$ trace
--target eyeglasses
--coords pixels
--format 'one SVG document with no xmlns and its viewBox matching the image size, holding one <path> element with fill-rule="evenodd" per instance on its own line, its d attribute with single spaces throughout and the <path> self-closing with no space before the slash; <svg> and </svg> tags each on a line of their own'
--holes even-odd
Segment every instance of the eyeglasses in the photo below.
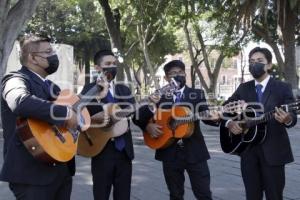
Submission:
<svg viewBox="0 0 300 200">
<path fill-rule="evenodd" d="M 57 52 L 54 50 L 48 50 L 44 51 L 33 51 L 30 53 L 39 53 L 50 54 L 54 54 Z"/>
<path fill-rule="evenodd" d="M 269 63 L 262 62 L 258 62 L 260 61 L 256 62 L 252 61 L 253 62 L 249 62 L 249 66 L 252 65 L 256 64 L 257 63 L 267 65 Z"/>
<path fill-rule="evenodd" d="M 172 71 L 166 74 L 170 77 L 174 77 L 178 75 L 184 76 L 185 74 L 185 72 L 183 71 Z"/>
</svg>

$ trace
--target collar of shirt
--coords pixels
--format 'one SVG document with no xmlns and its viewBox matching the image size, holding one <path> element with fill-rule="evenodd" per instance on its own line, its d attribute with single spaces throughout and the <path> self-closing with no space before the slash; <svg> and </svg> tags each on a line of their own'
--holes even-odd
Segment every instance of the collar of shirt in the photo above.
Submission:
<svg viewBox="0 0 300 200">
<path fill-rule="evenodd" d="M 179 90 L 175 91 L 176 92 L 180 92 L 181 93 L 181 97 L 185 88 L 185 86 L 183 87 Z M 174 94 L 173 94 L 173 99 L 174 103 L 176 99 L 176 95 Z"/>
<path fill-rule="evenodd" d="M 29 69 L 27 69 L 36 75 L 37 75 L 44 83 L 46 79 L 41 76 L 37 73 Z"/>
<path fill-rule="evenodd" d="M 255 87 L 257 84 L 261 84 L 263 87 L 262 88 L 262 92 L 264 92 L 268 82 L 269 82 L 270 78 L 270 75 L 269 75 L 261 82 L 257 82 L 259 81 L 255 80 Z"/>
</svg>

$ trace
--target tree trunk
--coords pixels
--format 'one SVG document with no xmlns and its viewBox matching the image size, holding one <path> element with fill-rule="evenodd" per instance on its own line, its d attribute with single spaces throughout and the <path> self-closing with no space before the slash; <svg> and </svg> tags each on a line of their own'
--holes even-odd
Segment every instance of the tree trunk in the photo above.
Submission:
<svg viewBox="0 0 300 200">
<path fill-rule="evenodd" d="M 20 0 L 12 7 L 10 0 L 1 0 L 0 3 L 0 83 L 6 70 L 7 66 L 8 59 L 13 47 L 14 43 L 24 26 L 26 22 L 33 14 L 40 0 Z M 2 127 L 2 123 L 0 118 L 0 127 Z"/>
<path fill-rule="evenodd" d="M 89 84 L 90 82 L 90 53 L 88 49 L 89 48 L 85 48 L 84 57 L 85 73 L 85 84 Z"/>
<path fill-rule="evenodd" d="M 0 3 L 0 60 L 0 82 L 7 68 L 7 63 L 8 59 L 13 47 L 14 43 L 25 24 L 25 23 L 33 14 L 40 0 L 19 0 L 12 8 L 9 0 L 1 0 Z"/>
<path fill-rule="evenodd" d="M 196 76 L 195 69 L 194 65 L 191 65 L 191 70 L 190 74 L 191 78 L 191 87 L 194 88 L 195 88 L 195 81 L 196 77 L 195 74 Z"/>
<path fill-rule="evenodd" d="M 188 28 L 188 23 L 187 18 L 184 25 L 184 27 L 183 25 L 185 36 L 186 36 L 186 40 L 188 44 L 189 55 L 193 66 L 194 66 L 195 71 L 198 75 L 202 86 L 205 90 L 206 91 L 208 90 L 208 86 L 204 79 L 204 78 L 200 70 L 199 69 L 198 64 L 195 58 L 193 51 L 192 43 L 191 40 Z"/>
<path fill-rule="evenodd" d="M 278 65 L 278 72 L 279 76 L 283 76 L 285 65 L 284 60 L 281 55 L 280 49 L 279 48 L 272 38 L 270 36 L 266 30 L 266 29 L 257 25 L 253 25 L 252 28 L 253 33 L 264 40 L 266 43 L 270 45 L 275 55 Z"/>
<path fill-rule="evenodd" d="M 297 16 L 291 9 L 289 3 L 286 3 L 284 8 L 282 9 L 285 9 L 285 17 L 284 15 L 282 22 L 281 20 L 280 26 L 282 33 L 285 60 L 284 75 L 285 79 L 291 84 L 293 89 L 297 89 L 298 87 L 298 78 L 296 69 L 295 50 L 296 39 L 295 38 L 295 31 L 297 20 Z"/>
<path fill-rule="evenodd" d="M 129 82 L 132 82 L 133 79 L 130 68 L 128 64 L 125 64 L 125 67 L 124 67 L 126 75 L 127 75 L 127 78 Z"/>
<path fill-rule="evenodd" d="M 106 25 L 110 38 L 112 48 L 117 48 L 119 52 L 123 53 L 122 42 L 121 38 L 120 25 L 120 14 L 119 14 L 117 9 L 115 9 L 115 13 L 113 13 L 109 4 L 108 0 L 99 0 L 101 6 L 104 11 L 105 21 Z M 117 75 L 117 79 L 121 81 L 124 81 L 125 78 L 124 71 L 127 66 L 123 63 L 122 62 L 119 66 L 118 74 Z"/>
<path fill-rule="evenodd" d="M 154 70 L 149 54 L 147 41 L 147 37 L 149 30 L 144 30 L 143 26 L 140 24 L 138 24 L 137 27 L 137 32 L 140 46 L 143 52 L 145 62 L 147 69 L 147 70 L 150 74 L 150 76 L 148 78 L 148 84 L 151 84 L 152 80 L 154 80 L 155 73 Z M 149 26 L 148 28 L 150 28 Z"/>
<path fill-rule="evenodd" d="M 214 97 L 216 97 L 215 92 L 216 87 L 219 74 L 223 61 L 225 57 L 223 53 L 224 52 L 221 52 L 216 62 L 216 65 L 214 70 L 212 74 L 212 78 L 210 80 L 210 90 L 214 95 Z"/>
</svg>

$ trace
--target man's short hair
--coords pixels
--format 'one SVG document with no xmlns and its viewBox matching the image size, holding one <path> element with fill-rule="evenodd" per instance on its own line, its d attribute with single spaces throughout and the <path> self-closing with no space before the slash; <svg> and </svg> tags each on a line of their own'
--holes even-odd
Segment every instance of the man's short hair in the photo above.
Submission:
<svg viewBox="0 0 300 200">
<path fill-rule="evenodd" d="M 258 52 L 263 53 L 261 54 L 265 54 L 264 55 L 267 60 L 268 64 L 271 63 L 272 63 L 272 53 L 266 48 L 256 47 L 250 51 L 249 56 L 249 61 L 253 54 L 254 54 Z"/>
<path fill-rule="evenodd" d="M 174 67 L 178 67 L 182 69 L 184 72 L 185 70 L 185 64 L 180 60 L 173 60 L 165 64 L 163 69 L 164 69 L 165 74 L 166 74 Z"/>
<path fill-rule="evenodd" d="M 114 55 L 114 54 L 111 50 L 107 49 L 103 49 L 105 50 L 101 50 L 97 52 L 94 56 L 94 64 L 96 65 L 100 65 L 102 57 L 109 55 L 115 56 Z"/>
<path fill-rule="evenodd" d="M 40 47 L 40 43 L 45 42 L 51 42 L 51 39 L 47 37 L 42 37 L 35 35 L 27 35 L 22 38 L 21 38 L 20 42 L 20 46 L 21 52 L 20 61 L 22 65 L 26 65 L 28 60 L 28 55 L 33 52 L 38 51 L 39 47 Z"/>
</svg>

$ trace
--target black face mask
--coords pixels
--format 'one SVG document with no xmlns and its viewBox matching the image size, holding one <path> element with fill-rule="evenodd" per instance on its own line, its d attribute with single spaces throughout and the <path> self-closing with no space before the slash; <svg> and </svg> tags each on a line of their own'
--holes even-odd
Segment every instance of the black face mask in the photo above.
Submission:
<svg viewBox="0 0 300 200">
<path fill-rule="evenodd" d="M 109 82 L 110 81 L 111 81 L 116 77 L 117 73 L 117 67 L 110 67 L 106 68 L 103 68 L 103 72 L 104 72 Z"/>
<path fill-rule="evenodd" d="M 44 69 L 49 75 L 52 74 L 57 71 L 57 70 L 59 66 L 59 60 L 57 55 L 56 54 L 51 56 L 50 56 L 46 58 L 48 62 L 48 66 L 49 65 L 46 69 Z"/>
<path fill-rule="evenodd" d="M 265 74 L 267 72 L 264 69 L 265 64 L 261 63 L 254 63 L 249 65 L 249 70 L 252 75 L 255 79 L 259 78 Z"/>
<path fill-rule="evenodd" d="M 177 74 L 174 78 L 177 83 L 178 81 L 179 87 L 180 89 L 185 86 L 186 82 L 186 80 L 185 76 L 178 75 Z"/>
</svg>

